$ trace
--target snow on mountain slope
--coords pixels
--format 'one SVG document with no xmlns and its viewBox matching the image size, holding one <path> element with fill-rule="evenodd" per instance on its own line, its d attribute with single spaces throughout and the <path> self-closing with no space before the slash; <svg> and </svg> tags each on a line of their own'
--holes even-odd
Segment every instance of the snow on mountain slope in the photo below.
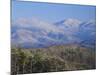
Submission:
<svg viewBox="0 0 100 75">
<path fill-rule="evenodd" d="M 12 29 L 11 34 L 11 40 L 12 46 L 30 47 L 45 47 L 53 45 L 65 44 L 74 43 L 81 43 L 81 41 L 89 40 L 87 39 L 93 40 L 92 43 L 95 43 L 95 35 L 96 33 L 95 28 L 96 24 L 95 26 L 95 21 L 93 20 L 85 22 L 79 21 L 81 20 L 73 19 L 68 19 L 64 20 L 54 23 L 48 23 L 44 21 L 42 21 L 38 19 L 33 18 L 31 19 L 20 18 L 20 19 L 16 20 L 18 21 L 13 21 L 12 25 L 11 26 Z M 90 41 L 86 41 L 89 42 L 90 45 L 91 43 Z"/>
</svg>

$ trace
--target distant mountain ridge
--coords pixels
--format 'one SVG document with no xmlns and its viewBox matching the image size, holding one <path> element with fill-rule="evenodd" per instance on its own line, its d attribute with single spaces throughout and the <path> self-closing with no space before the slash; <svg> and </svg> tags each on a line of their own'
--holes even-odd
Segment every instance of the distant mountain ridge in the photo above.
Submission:
<svg viewBox="0 0 100 75">
<path fill-rule="evenodd" d="M 82 46 L 93 47 L 95 47 L 96 35 L 95 37 L 96 33 L 96 25 L 95 20 L 87 21 L 88 22 L 83 22 L 77 19 L 68 19 L 64 20 L 54 23 L 48 23 L 44 21 L 42 21 L 38 19 L 27 19 L 23 18 L 25 19 L 19 19 L 15 22 L 12 23 L 11 28 L 12 29 L 11 32 L 11 45 L 14 46 L 18 47 L 18 46 L 26 48 L 32 48 L 30 47 L 34 48 L 49 47 L 49 46 L 65 44 L 69 44 L 73 43 L 82 44 Z"/>
</svg>

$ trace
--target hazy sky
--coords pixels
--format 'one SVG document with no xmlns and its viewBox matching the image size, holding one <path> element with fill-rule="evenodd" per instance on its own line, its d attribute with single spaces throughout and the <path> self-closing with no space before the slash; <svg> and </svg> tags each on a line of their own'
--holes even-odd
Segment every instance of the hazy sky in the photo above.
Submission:
<svg viewBox="0 0 100 75">
<path fill-rule="evenodd" d="M 37 18 L 41 19 L 45 21 L 52 22 L 56 22 L 64 19 L 73 18 L 78 19 L 84 21 L 95 19 L 95 12 L 96 8 L 95 6 L 91 6 L 87 5 L 88 6 L 79 5 L 63 4 L 58 4 L 44 3 L 28 2 L 13 1 L 12 4 L 12 19 L 15 20 L 19 18 Z"/>
</svg>

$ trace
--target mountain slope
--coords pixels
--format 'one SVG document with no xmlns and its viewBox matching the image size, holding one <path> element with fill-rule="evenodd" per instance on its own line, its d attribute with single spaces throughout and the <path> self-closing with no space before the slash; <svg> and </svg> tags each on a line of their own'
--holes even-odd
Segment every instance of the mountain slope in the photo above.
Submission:
<svg viewBox="0 0 100 75">
<path fill-rule="evenodd" d="M 94 47 L 95 45 L 95 33 L 96 35 L 95 27 L 96 29 L 95 21 L 82 22 L 82 21 L 75 19 L 68 19 L 57 22 L 53 24 L 45 22 L 46 21 L 42 21 L 34 18 L 35 19 L 19 19 L 16 21 L 12 23 L 11 28 L 12 29 L 11 34 L 11 40 L 12 46 L 14 46 L 19 47 L 17 46 L 29 48 L 31 47 L 32 48 L 41 47 L 39 48 L 44 47 L 46 47 L 55 45 L 68 44 L 74 43 L 81 44 L 82 42 L 82 45 L 90 47 Z"/>
</svg>

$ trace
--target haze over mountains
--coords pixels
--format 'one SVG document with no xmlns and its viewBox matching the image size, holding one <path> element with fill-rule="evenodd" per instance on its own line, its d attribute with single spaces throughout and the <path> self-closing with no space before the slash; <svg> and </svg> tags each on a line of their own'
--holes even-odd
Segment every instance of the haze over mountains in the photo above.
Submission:
<svg viewBox="0 0 100 75">
<path fill-rule="evenodd" d="M 95 20 L 92 20 L 84 22 L 80 20 L 71 18 L 62 20 L 58 22 L 52 23 L 50 23 L 37 19 L 34 18 L 30 19 L 21 18 L 17 20 L 12 22 L 11 29 L 12 29 L 11 34 L 11 41 L 12 47 L 15 46 L 15 47 L 32 48 L 39 48 L 51 46 L 57 45 L 70 44 L 77 44 L 82 46 L 91 47 L 95 47 L 95 42 L 96 36 L 95 38 L 96 32 L 96 24 Z"/>
</svg>

